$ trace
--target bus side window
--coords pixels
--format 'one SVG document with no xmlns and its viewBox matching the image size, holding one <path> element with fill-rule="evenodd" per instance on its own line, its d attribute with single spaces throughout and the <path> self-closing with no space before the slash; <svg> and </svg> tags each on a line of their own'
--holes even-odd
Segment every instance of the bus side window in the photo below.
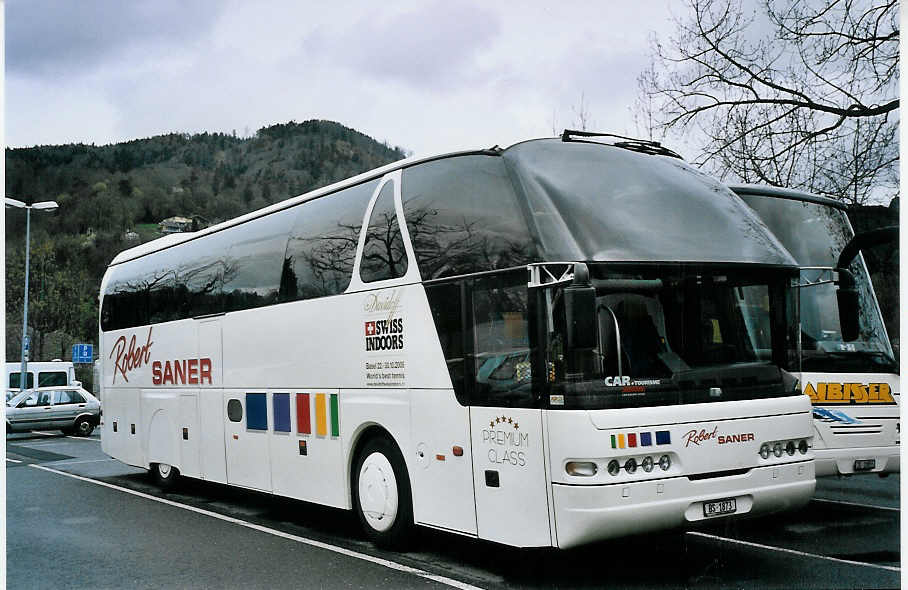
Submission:
<svg viewBox="0 0 908 590">
<path fill-rule="evenodd" d="M 427 280 L 518 266 L 536 260 L 535 247 L 527 222 L 501 156 L 469 155 L 441 159 L 417 165 L 403 170 L 401 189 L 403 210 L 410 238 L 422 278 Z"/>
<path fill-rule="evenodd" d="M 473 349 L 475 372 L 475 382 L 471 403 L 478 405 L 503 406 L 526 406 L 532 402 L 531 352 L 528 335 L 528 307 L 525 271 L 521 271 L 474 279 L 472 291 Z"/>
<path fill-rule="evenodd" d="M 284 258 L 280 283 L 279 298 L 281 302 L 308 299 L 339 294 L 346 290 L 351 280 L 358 241 L 366 208 L 379 182 L 375 180 L 350 187 L 336 193 L 305 202 L 297 207 L 298 211 Z"/>
<path fill-rule="evenodd" d="M 467 396 L 464 379 L 466 358 L 464 352 L 463 305 L 463 282 L 426 285 L 426 293 L 429 304 L 454 391 L 459 402 L 463 405 L 467 405 Z"/>
<path fill-rule="evenodd" d="M 371 214 L 360 263 L 360 276 L 363 282 L 371 282 L 401 277 L 406 273 L 408 262 L 394 203 L 394 182 L 387 182 L 382 189 L 376 201 Z"/>
<path fill-rule="evenodd" d="M 228 419 L 232 422 L 241 422 L 243 418 L 243 412 L 242 403 L 237 399 L 230 399 L 228 402 L 227 409 Z"/>
</svg>

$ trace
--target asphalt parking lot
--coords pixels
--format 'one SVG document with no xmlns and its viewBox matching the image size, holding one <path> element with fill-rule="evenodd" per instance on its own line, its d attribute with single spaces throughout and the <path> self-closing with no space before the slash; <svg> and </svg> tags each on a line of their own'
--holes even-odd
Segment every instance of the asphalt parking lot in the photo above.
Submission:
<svg viewBox="0 0 908 590">
<path fill-rule="evenodd" d="M 163 493 L 152 485 L 143 472 L 103 456 L 98 435 L 82 439 L 51 432 L 7 436 L 7 583 L 10 588 L 207 587 L 344 586 L 348 587 L 571 588 L 596 587 L 649 588 L 821 588 L 898 587 L 900 575 L 900 477 L 861 476 L 819 479 L 816 497 L 804 510 L 763 519 L 713 521 L 710 526 L 599 543 L 569 551 L 515 549 L 426 529 L 417 530 L 410 550 L 401 554 L 377 550 L 363 538 L 351 513 L 204 482 L 188 481 L 174 493 Z"/>
</svg>

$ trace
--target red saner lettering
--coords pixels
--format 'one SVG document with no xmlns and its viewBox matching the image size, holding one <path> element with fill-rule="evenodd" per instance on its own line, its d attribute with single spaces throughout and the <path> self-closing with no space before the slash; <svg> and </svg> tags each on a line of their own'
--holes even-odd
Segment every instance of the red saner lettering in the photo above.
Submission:
<svg viewBox="0 0 908 590">
<path fill-rule="evenodd" d="M 200 361 L 200 382 L 204 385 L 206 378 L 208 384 L 212 384 L 212 363 L 210 358 L 201 358 Z"/>
<path fill-rule="evenodd" d="M 162 381 L 161 366 L 160 361 L 154 361 L 152 364 L 152 383 L 155 385 L 160 385 Z"/>
<path fill-rule="evenodd" d="M 190 359 L 188 362 L 188 380 L 189 384 L 199 384 L 198 371 L 198 359 Z"/>
</svg>

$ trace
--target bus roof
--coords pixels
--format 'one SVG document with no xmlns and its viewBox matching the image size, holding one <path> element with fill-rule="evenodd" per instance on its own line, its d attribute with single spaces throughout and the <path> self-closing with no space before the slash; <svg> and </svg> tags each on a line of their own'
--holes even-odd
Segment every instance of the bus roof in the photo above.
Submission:
<svg viewBox="0 0 908 590">
<path fill-rule="evenodd" d="M 509 147 L 459 151 L 445 154 L 404 159 L 192 233 L 173 234 L 119 253 L 111 262 L 112 266 L 214 233 L 380 177 L 389 172 L 440 159 L 471 155 L 503 156 L 513 170 L 520 199 L 524 199 L 537 235 L 540 260 L 635 261 L 675 261 L 767 264 L 795 266 L 793 258 L 752 211 L 724 185 L 683 162 L 674 154 L 650 153 L 619 143 L 542 138 L 518 142 Z"/>
</svg>

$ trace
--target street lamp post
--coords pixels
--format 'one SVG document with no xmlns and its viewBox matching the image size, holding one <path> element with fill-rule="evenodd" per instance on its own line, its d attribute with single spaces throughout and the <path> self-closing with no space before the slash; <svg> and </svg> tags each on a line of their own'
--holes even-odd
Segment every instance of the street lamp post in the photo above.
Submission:
<svg viewBox="0 0 908 590">
<path fill-rule="evenodd" d="M 26 210 L 26 231 L 25 264 L 24 304 L 23 313 L 23 330 L 21 356 L 21 364 L 19 377 L 20 383 L 20 392 L 25 389 L 27 382 L 26 376 L 28 347 L 26 346 L 27 340 L 27 326 L 29 283 L 29 262 L 30 240 L 30 213 L 32 209 L 48 211 L 52 211 L 58 208 L 58 204 L 53 201 L 47 201 L 35 203 L 29 205 L 21 201 L 7 197 L 4 199 L 6 207 L 7 206 Z"/>
</svg>

